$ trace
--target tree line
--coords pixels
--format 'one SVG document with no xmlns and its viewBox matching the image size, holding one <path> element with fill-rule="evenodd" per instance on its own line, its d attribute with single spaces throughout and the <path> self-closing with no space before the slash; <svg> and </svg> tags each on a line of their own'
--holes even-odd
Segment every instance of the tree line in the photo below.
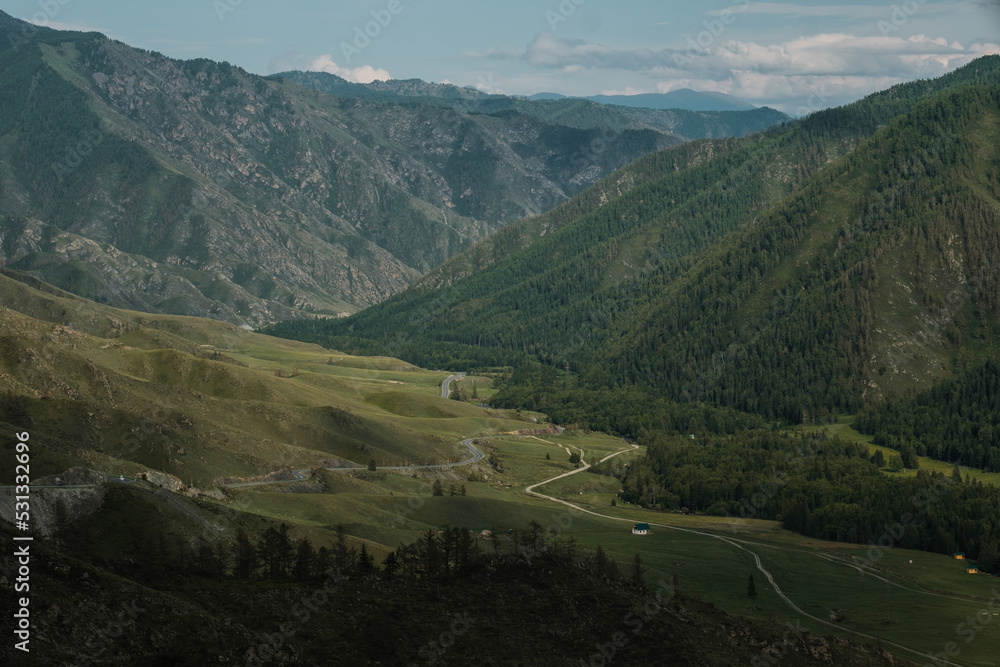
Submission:
<svg viewBox="0 0 1000 667">
<path fill-rule="evenodd" d="M 858 415 L 854 425 L 860 432 L 873 435 L 875 443 L 897 449 L 910 448 L 920 455 L 993 472 L 1000 472 L 1000 362 L 990 359 L 955 378 L 944 382 L 907 400 L 895 399 L 867 408 Z"/>
<path fill-rule="evenodd" d="M 647 446 L 647 457 L 617 470 L 606 467 L 591 468 L 598 474 L 616 474 L 623 484 L 622 498 L 645 508 L 782 521 L 784 528 L 818 539 L 922 550 L 945 554 L 963 551 L 978 562 L 981 571 L 1000 573 L 1000 533 L 994 519 L 1000 512 L 1000 488 L 970 479 L 919 470 L 915 477 L 889 478 L 880 469 L 877 455 L 870 455 L 864 443 L 848 442 L 822 432 L 811 434 L 758 430 L 732 436 L 705 434 L 696 437 L 658 434 L 645 436 L 639 441 Z"/>
</svg>

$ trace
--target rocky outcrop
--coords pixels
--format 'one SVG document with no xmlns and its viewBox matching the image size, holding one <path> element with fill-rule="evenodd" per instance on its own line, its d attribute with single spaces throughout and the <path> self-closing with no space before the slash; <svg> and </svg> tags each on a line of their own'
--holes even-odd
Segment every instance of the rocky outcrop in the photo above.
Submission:
<svg viewBox="0 0 1000 667">
<path fill-rule="evenodd" d="M 137 310 L 209 317 L 251 327 L 307 315 L 338 317 L 384 300 L 436 266 L 512 220 L 545 211 L 635 157 L 679 141 L 665 133 L 648 130 L 614 133 L 566 126 L 517 112 L 491 115 L 409 103 L 380 103 L 327 96 L 278 78 L 262 78 L 225 64 L 202 60 L 181 62 L 90 34 L 48 31 L 16 54 L 17 66 L 0 74 L 0 88 L 19 92 L 13 116 L 58 107 L 50 123 L 29 123 L 0 150 L 0 218 L 0 263 L 92 300 Z M 17 76 L 25 70 L 44 80 L 44 94 L 26 77 Z"/>
<path fill-rule="evenodd" d="M 161 488 L 174 492 L 179 492 L 183 491 L 187 488 L 180 479 L 174 476 L 158 471 L 148 470 L 137 475 L 137 478 L 150 483 Z"/>
</svg>

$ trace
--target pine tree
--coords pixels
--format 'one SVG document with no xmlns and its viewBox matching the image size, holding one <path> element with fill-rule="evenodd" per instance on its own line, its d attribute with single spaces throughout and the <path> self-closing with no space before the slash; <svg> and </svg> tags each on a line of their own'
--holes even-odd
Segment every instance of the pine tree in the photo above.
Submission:
<svg viewBox="0 0 1000 667">
<path fill-rule="evenodd" d="M 312 546 L 308 539 L 303 538 L 298 543 L 296 549 L 295 578 L 299 581 L 308 581 L 313 577 L 316 557 Z"/>
<path fill-rule="evenodd" d="M 443 488 L 440 480 L 435 480 L 432 487 L 432 496 L 443 496 Z"/>
<path fill-rule="evenodd" d="M 432 529 L 428 529 L 426 536 L 423 539 L 423 555 L 424 575 L 428 577 L 436 576 L 440 572 L 442 555 L 438 539 L 435 533 Z"/>
<path fill-rule="evenodd" d="M 756 598 L 758 594 L 757 592 L 753 574 L 751 573 L 749 576 L 747 587 L 747 597 L 752 599 Z"/>
<path fill-rule="evenodd" d="M 276 549 L 278 568 L 278 576 L 282 578 L 289 577 L 292 573 L 296 551 L 289 534 L 289 528 L 286 524 L 282 523 L 279 528 Z"/>
<path fill-rule="evenodd" d="M 643 566 L 643 562 L 640 553 L 637 552 L 634 557 L 631 570 L 631 578 L 633 585 L 641 589 L 645 588 L 643 581 L 643 576 L 649 570 Z"/>
<path fill-rule="evenodd" d="M 334 553 L 334 565 L 338 572 L 345 573 L 351 570 L 355 564 L 356 553 L 354 549 L 347 546 L 345 533 L 343 525 L 338 525 L 336 530 L 337 538 Z"/>
<path fill-rule="evenodd" d="M 217 568 L 216 575 L 220 577 L 224 576 L 229 568 L 229 556 L 231 549 L 231 544 L 220 539 L 215 545 L 215 563 Z"/>
<path fill-rule="evenodd" d="M 361 548 L 357 561 L 357 567 L 359 572 L 363 575 L 372 573 L 375 570 L 373 557 L 368 553 L 366 545 L 363 542 Z"/>
<path fill-rule="evenodd" d="M 597 545 L 592 561 L 595 572 L 598 576 L 603 576 L 610 579 L 615 580 L 619 579 L 621 575 L 617 564 L 609 558 L 601 545 Z"/>
<path fill-rule="evenodd" d="M 391 551 L 385 558 L 383 562 L 383 570 L 385 578 L 392 578 L 399 568 L 399 561 L 395 551 Z"/>
<path fill-rule="evenodd" d="M 260 542 L 256 545 L 257 555 L 262 565 L 262 574 L 263 578 L 275 578 L 276 565 L 274 555 L 277 531 L 273 527 L 269 527 L 261 537 Z"/>
<path fill-rule="evenodd" d="M 250 539 L 248 534 L 244 530 L 240 530 L 237 535 L 237 541 L 235 547 L 235 574 L 238 579 L 249 580 L 255 578 L 257 569 L 257 551 Z"/>
<path fill-rule="evenodd" d="M 885 457 L 881 449 L 877 449 L 870 459 L 873 464 L 880 468 L 884 468 L 886 466 L 886 462 Z"/>
<path fill-rule="evenodd" d="M 314 566 L 317 573 L 324 576 L 330 568 L 331 562 L 331 552 L 325 545 L 317 551 Z"/>
</svg>

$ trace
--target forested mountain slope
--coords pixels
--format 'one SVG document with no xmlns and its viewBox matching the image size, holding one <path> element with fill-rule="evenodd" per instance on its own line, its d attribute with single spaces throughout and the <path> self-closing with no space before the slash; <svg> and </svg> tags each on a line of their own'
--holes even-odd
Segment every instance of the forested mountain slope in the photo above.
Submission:
<svg viewBox="0 0 1000 667">
<path fill-rule="evenodd" d="M 861 432 L 875 436 L 874 443 L 898 449 L 912 448 L 914 453 L 994 472 L 1000 472 L 1000 365 L 995 358 L 973 366 L 957 376 L 907 399 L 900 398 L 871 407 L 859 415 L 855 427 Z"/>
<path fill-rule="evenodd" d="M 615 324 L 607 378 L 622 378 L 684 398 L 693 398 L 792 421 L 859 409 L 867 401 L 911 387 L 925 387 L 951 372 L 961 355 L 990 356 L 997 331 L 1000 282 L 993 259 L 1000 253 L 1000 187 L 996 176 L 1000 163 L 1000 86 L 948 91 L 919 104 L 840 161 L 819 174 L 803 189 L 707 254 L 649 306 L 637 305 Z"/>
<path fill-rule="evenodd" d="M 460 366 L 516 364 L 532 359 L 580 373 L 589 387 L 629 384 L 674 400 L 697 400 L 796 422 L 859 409 L 866 402 L 949 375 L 959 357 L 988 355 L 996 318 L 997 276 L 988 259 L 997 253 L 998 216 L 998 57 L 985 57 L 941 79 L 901 85 L 859 101 L 750 138 L 695 142 L 642 158 L 554 211 L 510 226 L 448 262 L 401 295 L 341 322 L 282 324 L 274 332 L 371 351 L 384 350 L 424 364 Z"/>
</svg>

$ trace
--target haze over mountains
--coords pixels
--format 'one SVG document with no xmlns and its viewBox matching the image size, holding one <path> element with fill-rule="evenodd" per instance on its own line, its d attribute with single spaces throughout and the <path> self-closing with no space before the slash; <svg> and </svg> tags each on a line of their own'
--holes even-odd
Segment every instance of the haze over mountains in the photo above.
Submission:
<svg viewBox="0 0 1000 667">
<path fill-rule="evenodd" d="M 663 109 L 684 109 L 694 111 L 744 111 L 758 108 L 751 104 L 734 96 L 716 92 L 695 91 L 687 88 L 683 88 L 665 93 L 653 93 L 626 95 L 591 95 L 584 98 L 598 103 L 642 108 Z M 534 100 L 547 100 L 570 99 L 566 96 L 555 93 L 539 93 L 528 97 Z"/>
<path fill-rule="evenodd" d="M 744 134 L 787 119 L 782 114 L 749 112 L 747 117 L 703 114 L 684 123 L 647 109 L 650 119 L 568 104 L 529 111 L 526 100 L 493 109 L 464 108 L 458 103 L 428 104 L 426 98 L 398 95 L 392 100 L 324 95 L 276 77 L 261 78 L 231 66 L 203 60 L 177 61 L 98 36 L 38 28 L 25 40 L 25 24 L 0 13 L 0 105 L 0 214 L 4 216 L 2 262 L 73 292 L 114 305 L 152 312 L 200 315 L 253 326 L 307 314 L 337 316 L 383 300 L 456 253 L 512 221 L 545 211 L 639 156 L 698 136 Z"/>
<path fill-rule="evenodd" d="M 791 119 L 787 115 L 769 108 L 757 108 L 736 98 L 719 93 L 702 93 L 686 90 L 660 95 L 569 97 L 548 93 L 524 97 L 489 93 L 471 88 L 413 80 L 374 81 L 368 84 L 353 83 L 331 73 L 291 71 L 275 75 L 336 96 L 388 102 L 414 102 L 457 109 L 465 112 L 494 114 L 504 111 L 516 111 L 545 121 L 563 123 L 582 129 L 654 129 L 686 139 L 744 136 Z"/>
</svg>

